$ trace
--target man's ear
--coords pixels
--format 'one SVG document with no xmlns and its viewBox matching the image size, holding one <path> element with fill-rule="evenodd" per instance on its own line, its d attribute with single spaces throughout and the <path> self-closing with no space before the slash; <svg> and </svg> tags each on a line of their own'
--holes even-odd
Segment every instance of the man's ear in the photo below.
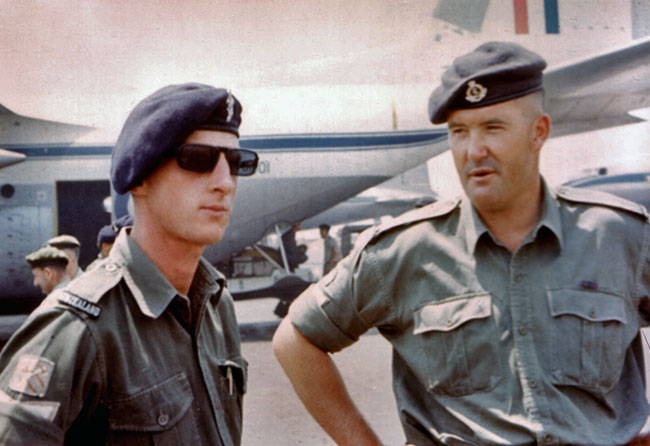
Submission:
<svg viewBox="0 0 650 446">
<path fill-rule="evenodd" d="M 49 281 L 51 281 L 53 278 L 55 274 L 55 273 L 52 267 L 48 266 L 44 266 L 46 267 L 43 267 L 43 271 Z"/>
<path fill-rule="evenodd" d="M 147 191 L 146 183 L 147 185 L 146 179 L 140 182 L 129 190 L 132 196 L 137 197 L 143 196 L 146 195 L 146 189 Z"/>
<path fill-rule="evenodd" d="M 547 139 L 550 133 L 551 124 L 550 117 L 546 114 L 542 114 L 537 117 L 533 123 L 532 132 L 532 147 L 534 152 L 539 152 Z"/>
</svg>

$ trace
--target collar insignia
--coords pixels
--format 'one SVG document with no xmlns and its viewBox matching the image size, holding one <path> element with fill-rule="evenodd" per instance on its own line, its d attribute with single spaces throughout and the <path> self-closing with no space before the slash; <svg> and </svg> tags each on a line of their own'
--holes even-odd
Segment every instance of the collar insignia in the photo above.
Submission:
<svg viewBox="0 0 650 446">
<path fill-rule="evenodd" d="M 469 102 L 475 103 L 479 102 L 484 99 L 487 94 L 487 88 L 473 80 L 468 83 L 468 87 L 466 93 L 465 99 Z"/>
</svg>

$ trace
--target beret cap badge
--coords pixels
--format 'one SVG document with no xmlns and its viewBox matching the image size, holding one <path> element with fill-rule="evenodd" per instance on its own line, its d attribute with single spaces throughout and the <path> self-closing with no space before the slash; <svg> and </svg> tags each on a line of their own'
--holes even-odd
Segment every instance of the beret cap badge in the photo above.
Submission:
<svg viewBox="0 0 650 446">
<path fill-rule="evenodd" d="M 468 82 L 468 86 L 465 98 L 468 102 L 475 103 L 479 102 L 484 99 L 488 92 L 487 88 L 473 80 Z"/>
<path fill-rule="evenodd" d="M 230 122 L 234 114 L 234 110 L 235 100 L 231 92 L 232 91 L 228 91 L 228 95 L 226 100 L 227 108 L 227 113 L 226 122 Z"/>
</svg>

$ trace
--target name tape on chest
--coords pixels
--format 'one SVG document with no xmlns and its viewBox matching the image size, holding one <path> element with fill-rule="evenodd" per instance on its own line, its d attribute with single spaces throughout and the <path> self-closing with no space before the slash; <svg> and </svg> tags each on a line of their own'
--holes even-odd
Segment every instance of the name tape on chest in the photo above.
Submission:
<svg viewBox="0 0 650 446">
<path fill-rule="evenodd" d="M 96 318 L 100 315 L 101 311 L 100 307 L 90 302 L 83 299 L 67 293 L 61 293 L 58 297 L 58 301 L 62 303 L 70 306 L 76 309 Z"/>
</svg>

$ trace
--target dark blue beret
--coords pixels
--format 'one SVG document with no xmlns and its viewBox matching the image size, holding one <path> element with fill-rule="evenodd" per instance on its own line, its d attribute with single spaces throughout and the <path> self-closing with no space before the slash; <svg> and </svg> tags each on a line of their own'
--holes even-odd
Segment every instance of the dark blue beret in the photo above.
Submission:
<svg viewBox="0 0 650 446">
<path fill-rule="evenodd" d="M 487 42 L 477 48 L 472 52 L 456 58 L 451 66 L 442 74 L 442 83 L 430 96 L 428 108 L 429 116 L 432 123 L 439 124 L 446 122 L 450 111 L 461 109 L 477 108 L 517 98 L 542 89 L 542 71 L 547 65 L 545 60 L 537 54 L 517 44 L 508 42 Z"/>
<path fill-rule="evenodd" d="M 125 214 L 117 219 L 113 222 L 112 226 L 117 235 L 122 227 L 129 226 L 133 226 L 134 221 L 133 216 L 129 214 Z"/>
<path fill-rule="evenodd" d="M 146 98 L 135 107 L 127 118 L 112 152 L 111 179 L 114 189 L 121 194 L 125 193 L 144 179 L 177 147 L 195 130 L 204 129 L 225 131 L 239 136 L 238 128 L 241 122 L 242 107 L 238 100 L 226 90 L 196 83 L 189 83 L 180 85 L 172 85 L 162 88 Z"/>
<path fill-rule="evenodd" d="M 114 243 L 117 233 L 112 225 L 106 225 L 101 228 L 98 233 L 97 238 L 97 245 L 101 247 L 101 243 Z"/>
</svg>

